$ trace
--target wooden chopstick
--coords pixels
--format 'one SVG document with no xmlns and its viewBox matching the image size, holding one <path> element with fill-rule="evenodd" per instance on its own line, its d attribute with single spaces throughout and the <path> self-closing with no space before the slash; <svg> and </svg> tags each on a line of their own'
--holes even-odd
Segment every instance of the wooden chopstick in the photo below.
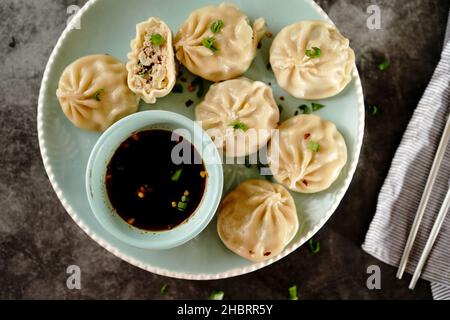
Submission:
<svg viewBox="0 0 450 320">
<path fill-rule="evenodd" d="M 445 199 L 441 207 L 438 215 L 429 236 L 419 261 L 417 265 L 409 286 L 410 289 L 414 289 L 417 282 L 421 274 L 424 265 L 433 246 L 445 218 L 450 207 L 450 188 L 447 192 Z"/>
<path fill-rule="evenodd" d="M 436 154 L 427 180 L 423 194 L 410 231 L 404 250 L 399 266 L 397 274 L 397 278 L 401 279 L 405 270 L 409 257 L 412 248 L 417 235 L 418 230 L 420 226 L 427 204 L 430 197 L 433 185 L 437 176 L 438 171 L 444 156 L 445 152 L 450 136 L 450 117 L 448 117 Z"/>
</svg>

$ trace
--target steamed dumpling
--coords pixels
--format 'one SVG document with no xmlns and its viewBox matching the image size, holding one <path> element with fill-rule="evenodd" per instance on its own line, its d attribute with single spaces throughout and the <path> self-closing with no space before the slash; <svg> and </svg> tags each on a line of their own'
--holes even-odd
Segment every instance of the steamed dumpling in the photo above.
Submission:
<svg viewBox="0 0 450 320">
<path fill-rule="evenodd" d="M 246 78 L 239 78 L 218 83 L 211 86 L 203 101 L 196 108 L 196 119 L 207 133 L 213 138 L 217 147 L 225 151 L 226 155 L 233 157 L 239 157 L 248 155 L 257 152 L 261 147 L 266 145 L 278 123 L 279 119 L 279 110 L 273 96 L 271 88 L 263 82 L 253 81 Z"/>
<path fill-rule="evenodd" d="M 192 73 L 214 82 L 231 79 L 242 75 L 250 66 L 256 54 L 257 45 L 265 31 L 264 19 L 260 18 L 255 21 L 252 28 L 249 23 L 247 16 L 234 5 L 224 3 L 218 6 L 207 6 L 193 12 L 181 27 L 175 38 L 176 57 Z"/>
<path fill-rule="evenodd" d="M 326 121 L 315 115 L 299 115 L 288 120 L 281 124 L 279 128 L 279 136 L 274 136 L 269 144 L 268 159 L 270 168 L 275 179 L 291 190 L 303 193 L 314 193 L 327 189 L 338 177 L 347 160 L 347 148 L 343 137 L 338 131 L 333 123 Z"/>
<path fill-rule="evenodd" d="M 125 65 L 118 60 L 108 55 L 91 55 L 80 58 L 67 67 L 61 76 L 56 94 L 58 98 L 63 111 L 69 120 L 76 126 L 83 129 L 95 131 L 104 131 L 115 122 L 124 117 L 137 111 L 138 107 L 139 99 L 128 87 L 127 82 L 127 71 Z"/>
<path fill-rule="evenodd" d="M 146 21 L 141 23 L 136 26 L 136 37 L 131 43 L 131 51 L 128 55 L 129 62 L 127 63 L 128 77 L 128 84 L 131 90 L 144 100 L 147 103 L 155 103 L 157 98 L 163 97 L 170 93 L 175 84 L 176 78 L 176 70 L 174 54 L 172 44 L 172 34 L 169 28 L 164 22 L 157 18 L 151 17 Z"/>
<path fill-rule="evenodd" d="M 299 224 L 295 204 L 293 198 L 283 186 L 263 180 L 248 180 L 241 184 L 233 191 L 228 194 L 224 199 L 219 210 L 217 226 L 219 236 L 225 245 L 233 252 L 251 261 L 262 261 L 270 259 L 278 255 L 293 238 L 298 230 Z"/>
<path fill-rule="evenodd" d="M 293 96 L 302 99 L 321 99 L 333 96 L 342 91 L 352 78 L 351 74 L 355 61 L 354 51 L 349 46 L 349 40 L 342 36 L 335 26 L 321 21 L 304 21 L 286 27 L 276 36 L 270 50 L 270 62 L 276 78 L 279 85 Z"/>
</svg>

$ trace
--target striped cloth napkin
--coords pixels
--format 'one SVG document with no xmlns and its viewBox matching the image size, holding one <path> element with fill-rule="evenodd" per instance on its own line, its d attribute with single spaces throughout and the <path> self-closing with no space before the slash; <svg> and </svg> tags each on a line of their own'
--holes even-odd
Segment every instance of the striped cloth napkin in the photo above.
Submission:
<svg viewBox="0 0 450 320">
<path fill-rule="evenodd" d="M 380 192 L 376 212 L 362 246 L 363 250 L 380 260 L 393 266 L 398 266 L 424 189 L 439 142 L 450 110 L 450 22 L 449 20 L 441 59 L 426 90 L 415 111 L 393 160 L 388 175 Z M 433 298 L 450 300 L 450 214 L 448 214 L 420 277 L 431 282 Z M 411 275 L 414 271 L 436 217 L 442 204 L 450 183 L 450 143 L 449 143 L 428 203 L 406 270 Z"/>
</svg>

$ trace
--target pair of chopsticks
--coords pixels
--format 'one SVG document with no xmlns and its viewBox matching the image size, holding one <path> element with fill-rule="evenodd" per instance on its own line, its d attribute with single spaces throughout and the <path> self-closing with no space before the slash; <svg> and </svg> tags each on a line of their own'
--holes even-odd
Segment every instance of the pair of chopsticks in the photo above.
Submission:
<svg viewBox="0 0 450 320">
<path fill-rule="evenodd" d="M 401 279 L 407 265 L 410 253 L 417 235 L 430 195 L 442 161 L 443 159 L 450 136 L 450 117 L 448 117 L 434 160 L 431 169 L 415 218 L 406 243 L 397 274 L 397 278 Z M 430 253 L 450 206 L 450 190 L 449 188 L 431 231 L 412 278 L 409 287 L 410 289 L 414 289 L 417 282 L 420 276 L 425 263 Z"/>
</svg>

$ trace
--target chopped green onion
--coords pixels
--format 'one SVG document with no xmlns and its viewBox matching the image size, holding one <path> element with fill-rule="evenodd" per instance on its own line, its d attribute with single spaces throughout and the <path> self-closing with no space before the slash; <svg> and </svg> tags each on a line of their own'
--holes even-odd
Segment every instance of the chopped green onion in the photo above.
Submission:
<svg viewBox="0 0 450 320">
<path fill-rule="evenodd" d="M 93 99 L 97 101 L 101 101 L 100 96 L 100 94 L 104 92 L 106 90 L 104 89 L 100 89 L 96 91 L 93 96 Z"/>
<path fill-rule="evenodd" d="M 292 286 L 288 289 L 289 291 L 289 299 L 292 300 L 298 300 L 297 287 L 298 286 L 294 285 Z"/>
<path fill-rule="evenodd" d="M 159 46 L 163 44 L 164 44 L 165 40 L 163 36 L 160 34 L 153 34 L 152 36 L 151 34 L 150 41 L 151 41 L 153 45 Z"/>
<path fill-rule="evenodd" d="M 201 44 L 205 47 L 209 49 L 214 52 L 218 52 L 220 50 L 214 46 L 214 42 L 217 40 L 213 37 L 209 37 L 211 38 L 207 38 L 203 39 Z"/>
<path fill-rule="evenodd" d="M 183 195 L 181 198 L 181 200 L 184 204 L 185 203 L 189 201 L 189 198 L 188 197 Z"/>
<path fill-rule="evenodd" d="M 218 21 L 213 22 L 210 27 L 211 31 L 214 33 L 219 33 L 223 27 L 223 22 L 222 20 L 218 20 Z"/>
<path fill-rule="evenodd" d="M 202 78 L 200 77 L 196 77 L 191 83 L 191 85 L 197 88 L 198 88 L 197 93 L 198 94 L 196 94 L 198 98 L 202 98 L 202 97 L 204 94 L 205 89 L 204 88 L 204 83 Z"/>
<path fill-rule="evenodd" d="M 175 85 L 172 92 L 175 93 L 183 93 L 183 86 L 180 84 L 175 84 Z"/>
<path fill-rule="evenodd" d="M 184 202 L 178 202 L 177 207 L 178 210 L 180 211 L 184 211 L 187 207 L 188 204 Z"/>
<path fill-rule="evenodd" d="M 179 170 L 178 168 L 172 176 L 171 179 L 172 182 L 175 182 L 179 180 L 182 172 L 183 170 L 181 167 Z"/>
<path fill-rule="evenodd" d="M 223 300 L 224 296 L 224 292 L 222 291 L 214 291 L 210 294 L 209 299 L 210 300 Z"/>
<path fill-rule="evenodd" d="M 312 253 L 318 253 L 320 250 L 320 242 L 317 240 L 311 238 L 308 242 L 309 248 Z"/>
<path fill-rule="evenodd" d="M 165 295 L 167 293 L 167 289 L 168 285 L 167 284 L 163 284 L 165 285 L 162 285 L 160 289 L 160 293 L 161 295 Z"/>
<path fill-rule="evenodd" d="M 297 108 L 301 110 L 303 114 L 309 114 L 311 113 L 310 108 L 305 104 L 303 104 L 301 105 Z"/>
<path fill-rule="evenodd" d="M 319 110 L 325 107 L 325 105 L 317 103 L 312 102 L 314 103 L 311 104 L 312 108 L 313 113 L 314 112 Z"/>
<path fill-rule="evenodd" d="M 318 152 L 320 148 L 320 145 L 316 142 L 312 140 L 309 140 L 307 146 L 308 149 L 314 152 Z"/>
<path fill-rule="evenodd" d="M 320 56 L 321 54 L 321 49 L 317 47 L 312 47 L 312 49 L 307 49 L 305 52 L 306 56 L 310 57 L 311 58 L 316 58 Z"/>
<path fill-rule="evenodd" d="M 379 112 L 379 108 L 377 106 L 373 105 L 371 106 L 369 106 L 369 111 L 371 115 L 377 115 Z"/>
<path fill-rule="evenodd" d="M 248 130 L 248 126 L 244 123 L 239 121 L 234 121 L 236 122 L 232 122 L 230 125 L 233 129 L 237 130 L 241 130 L 245 132 Z"/>
<path fill-rule="evenodd" d="M 381 71 L 383 71 L 389 68 L 390 64 L 390 63 L 386 58 L 383 62 L 378 65 L 378 69 Z"/>
</svg>

